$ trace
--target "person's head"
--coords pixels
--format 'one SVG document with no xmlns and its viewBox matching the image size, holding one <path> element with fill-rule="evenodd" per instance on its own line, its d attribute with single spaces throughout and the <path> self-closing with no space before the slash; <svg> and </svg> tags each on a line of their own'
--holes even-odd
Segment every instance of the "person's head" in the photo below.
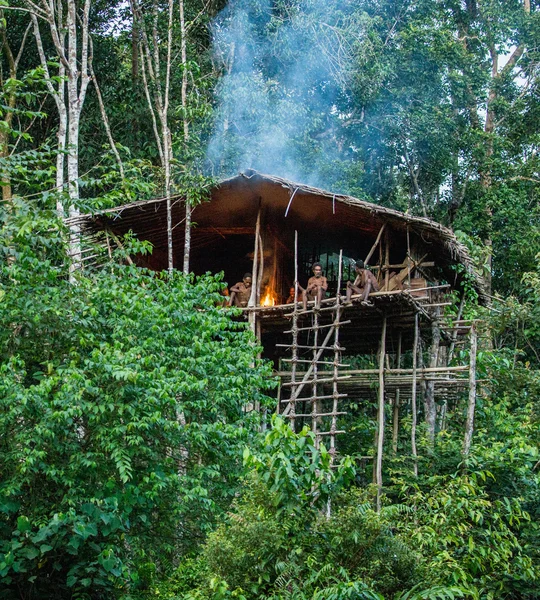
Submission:
<svg viewBox="0 0 540 600">
<path fill-rule="evenodd" d="M 249 286 L 251 286 L 252 280 L 252 274 L 250 273 L 245 273 L 243 276 L 243 281 L 244 285 Z"/>
<path fill-rule="evenodd" d="M 295 288 L 293 287 L 291 287 L 290 290 L 290 295 L 291 297 L 294 296 L 295 292 Z"/>
<path fill-rule="evenodd" d="M 361 260 L 357 260 L 355 264 L 355 267 L 356 271 L 361 271 L 365 269 L 365 265 L 363 261 Z"/>
<path fill-rule="evenodd" d="M 322 266 L 319 262 L 315 262 L 312 266 L 312 270 L 314 274 L 317 278 L 322 276 Z"/>
</svg>

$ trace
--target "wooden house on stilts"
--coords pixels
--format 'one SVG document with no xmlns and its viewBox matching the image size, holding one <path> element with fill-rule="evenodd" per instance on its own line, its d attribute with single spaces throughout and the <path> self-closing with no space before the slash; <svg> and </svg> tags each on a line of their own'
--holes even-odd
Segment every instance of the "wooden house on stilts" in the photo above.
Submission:
<svg viewBox="0 0 540 600">
<path fill-rule="evenodd" d="M 210 200 L 194 208 L 192 217 L 190 270 L 197 274 L 222 271 L 229 284 L 241 280 L 244 272 L 252 272 L 255 285 L 250 304 L 243 311 L 262 344 L 265 356 L 273 361 L 280 382 L 276 409 L 296 428 L 308 424 L 333 454 L 338 450 L 338 434 L 346 432 L 346 415 L 366 403 L 377 416 L 377 477 L 379 481 L 384 431 L 389 435 L 391 419 L 393 444 L 397 445 L 400 420 L 407 415 L 414 457 L 416 415 L 421 411 L 430 435 L 444 425 L 446 414 L 460 394 L 475 394 L 476 324 L 464 321 L 458 307 L 464 284 L 475 288 L 481 302 L 485 302 L 483 279 L 475 273 L 469 253 L 450 230 L 426 218 L 416 217 L 340 194 L 335 194 L 250 170 L 213 187 Z M 103 236 L 113 245 L 129 231 L 153 244 L 153 255 L 133 258 L 137 264 L 157 270 L 167 269 L 167 207 L 165 199 L 137 202 L 77 219 L 84 236 Z M 314 261 L 320 262 L 330 285 L 325 299 L 318 305 L 283 304 L 296 280 L 305 287 Z M 354 260 L 363 259 L 378 279 L 380 290 L 370 295 L 368 304 L 345 303 L 345 281 L 354 279 Z M 174 265 L 181 268 L 184 249 L 184 207 L 181 197 L 172 201 Z M 456 358 L 468 355 L 461 363 Z"/>
</svg>

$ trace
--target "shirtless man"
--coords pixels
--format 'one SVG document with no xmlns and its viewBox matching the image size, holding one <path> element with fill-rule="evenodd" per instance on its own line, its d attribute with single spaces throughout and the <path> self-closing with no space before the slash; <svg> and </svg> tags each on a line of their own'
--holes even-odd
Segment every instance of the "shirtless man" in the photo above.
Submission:
<svg viewBox="0 0 540 600">
<path fill-rule="evenodd" d="M 355 262 L 355 271 L 357 275 L 353 284 L 349 280 L 347 283 L 346 302 L 350 304 L 352 294 L 362 294 L 361 301 L 363 303 L 367 303 L 368 296 L 371 291 L 379 291 L 379 285 L 373 273 L 365 268 L 364 262 L 361 259 Z"/>
<path fill-rule="evenodd" d="M 242 281 L 237 283 L 230 288 L 230 306 L 247 307 L 251 295 L 252 285 L 252 277 L 251 273 L 245 273 Z"/>
<path fill-rule="evenodd" d="M 289 296 L 286 301 L 285 304 L 294 304 L 295 288 L 291 286 Z M 297 302 L 302 302 L 302 289 L 299 285 L 298 288 Z"/>
<path fill-rule="evenodd" d="M 315 300 L 317 306 L 319 306 L 328 288 L 327 278 L 322 275 L 322 265 L 317 262 L 312 265 L 313 276 L 309 280 L 306 288 L 303 294 L 303 304 L 304 310 L 307 310 L 307 300 Z"/>
</svg>

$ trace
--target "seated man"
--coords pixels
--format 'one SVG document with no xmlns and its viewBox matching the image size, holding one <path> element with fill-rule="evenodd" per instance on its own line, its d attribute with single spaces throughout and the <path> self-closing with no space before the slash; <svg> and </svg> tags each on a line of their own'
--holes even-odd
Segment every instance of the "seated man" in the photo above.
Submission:
<svg viewBox="0 0 540 600">
<path fill-rule="evenodd" d="M 295 288 L 291 286 L 289 296 L 286 301 L 285 304 L 294 304 Z M 299 285 L 298 288 L 297 302 L 302 302 L 302 289 Z"/>
<path fill-rule="evenodd" d="M 355 271 L 357 275 L 353 284 L 349 280 L 347 283 L 347 288 L 346 299 L 347 303 L 351 303 L 351 297 L 353 293 L 362 295 L 361 300 L 362 303 L 367 303 L 368 294 L 372 291 L 379 291 L 379 286 L 377 280 L 371 271 L 367 270 L 362 259 L 355 262 Z"/>
<path fill-rule="evenodd" d="M 251 273 L 245 273 L 242 281 L 237 283 L 230 288 L 230 306 L 247 307 L 251 295 L 252 285 L 252 277 Z"/>
<path fill-rule="evenodd" d="M 328 288 L 328 283 L 326 277 L 323 276 L 322 271 L 322 265 L 317 262 L 312 265 L 313 276 L 309 280 L 306 288 L 303 294 L 303 304 L 304 310 L 307 310 L 307 301 L 315 300 L 317 306 L 319 306 Z"/>
</svg>

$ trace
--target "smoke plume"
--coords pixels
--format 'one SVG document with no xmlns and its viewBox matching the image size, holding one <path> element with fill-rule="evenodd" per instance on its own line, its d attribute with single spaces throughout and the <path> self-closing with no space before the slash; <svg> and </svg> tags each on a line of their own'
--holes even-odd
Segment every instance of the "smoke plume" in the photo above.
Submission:
<svg viewBox="0 0 540 600">
<path fill-rule="evenodd" d="M 223 73 L 217 92 L 216 120 L 207 155 L 211 171 L 219 175 L 231 175 L 249 168 L 314 185 L 328 185 L 345 163 L 350 164 L 354 149 L 343 133 L 343 122 L 348 118 L 349 90 L 354 59 L 354 47 L 358 40 L 358 32 L 362 29 L 353 7 L 356 3 L 351 0 L 231 0 L 213 23 L 214 59 L 219 65 Z"/>
</svg>

